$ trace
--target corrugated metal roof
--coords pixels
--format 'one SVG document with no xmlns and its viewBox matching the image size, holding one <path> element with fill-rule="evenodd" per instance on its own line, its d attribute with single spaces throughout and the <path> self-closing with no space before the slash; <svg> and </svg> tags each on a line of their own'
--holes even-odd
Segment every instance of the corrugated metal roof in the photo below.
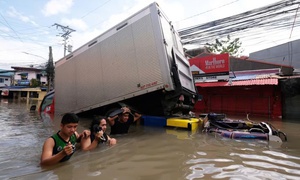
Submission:
<svg viewBox="0 0 300 180">
<path fill-rule="evenodd" d="M 234 78 L 232 78 L 232 81 L 249 80 L 252 79 L 256 79 L 256 75 L 254 74 L 252 75 L 241 75 L 237 76 Z"/>
<path fill-rule="evenodd" d="M 196 83 L 194 84 L 198 87 L 216 87 L 227 86 L 228 82 L 202 82 L 200 83 Z"/>
<path fill-rule="evenodd" d="M 234 78 L 232 78 L 232 81 L 248 80 L 263 79 L 280 79 L 284 77 L 282 77 L 277 75 L 269 74 L 261 74 L 257 75 L 253 74 L 251 75 L 239 75 Z"/>
<path fill-rule="evenodd" d="M 253 70 L 230 72 L 230 77 L 232 77 L 232 81 L 248 80 L 259 79 L 276 78 L 278 79 L 281 78 L 281 77 L 277 75 L 280 72 L 278 68 L 273 68 L 275 69 L 265 69 Z"/>
<path fill-rule="evenodd" d="M 278 79 L 250 79 L 252 80 L 247 80 L 223 82 L 212 82 L 204 83 L 206 82 L 196 83 L 196 86 L 203 87 L 212 87 L 229 86 L 243 86 L 260 85 L 278 85 Z"/>
</svg>

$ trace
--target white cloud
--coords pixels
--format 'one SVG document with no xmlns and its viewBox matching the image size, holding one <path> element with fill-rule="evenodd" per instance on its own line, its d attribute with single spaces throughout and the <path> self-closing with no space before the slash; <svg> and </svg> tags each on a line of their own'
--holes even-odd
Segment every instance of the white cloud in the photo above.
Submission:
<svg viewBox="0 0 300 180">
<path fill-rule="evenodd" d="M 143 0 L 145 1 L 136 0 L 133 6 L 127 5 L 129 6 L 123 6 L 122 11 L 119 13 L 115 13 L 107 18 L 105 21 L 101 22 L 101 27 L 97 29 L 91 30 L 87 28 L 86 29 L 86 25 L 82 20 L 78 19 L 64 19 L 62 20 L 62 24 L 66 24 L 70 26 L 71 28 L 75 29 L 90 30 L 80 33 L 76 32 L 72 33 L 72 36 L 69 43 L 73 46 L 73 50 L 75 50 L 101 34 L 112 27 L 118 24 L 125 19 L 134 14 L 154 1 L 150 0 Z M 171 1 L 162 0 L 158 0 L 158 2 L 157 2 L 161 8 L 170 20 L 175 19 L 180 19 L 180 18 L 184 13 L 184 9 L 180 3 L 178 3 Z M 173 10 L 176 9 L 176 11 Z"/>
<path fill-rule="evenodd" d="M 45 16 L 49 16 L 54 15 L 61 13 L 68 13 L 70 8 L 71 8 L 73 4 L 73 0 L 51 0 L 47 2 L 47 3 L 44 7 L 42 11 Z"/>
<path fill-rule="evenodd" d="M 129 17 L 152 3 L 153 3 L 153 0 L 142 0 L 144 1 L 139 0 L 135 0 L 132 6 L 126 5 L 123 6 L 122 12 L 113 14 L 105 21 L 101 23 L 101 29 L 105 31 L 121 22 Z M 172 18 L 179 18 L 183 13 L 183 9 L 180 3 L 177 3 L 172 1 L 168 2 L 165 0 L 157 0 L 158 5 L 159 5 L 168 18 L 168 19 L 172 21 Z M 176 11 L 173 10 L 176 9 Z"/>
<path fill-rule="evenodd" d="M 20 13 L 13 7 L 9 7 L 9 10 L 7 12 L 10 17 L 13 17 L 18 19 L 22 21 L 22 22 L 29 23 L 30 23 L 35 26 L 37 26 L 39 25 L 32 20 L 31 19 L 30 17 L 26 16 L 25 16 Z"/>
<path fill-rule="evenodd" d="M 9 7 L 9 11 L 7 12 L 9 16 L 14 17 L 20 16 L 19 15 L 19 14 L 14 7 Z"/>
<path fill-rule="evenodd" d="M 77 19 L 73 18 L 74 19 L 69 19 L 63 18 L 61 21 L 61 23 L 67 26 L 68 26 L 73 29 L 77 30 L 81 30 L 83 31 L 87 29 L 88 27 L 86 23 L 81 19 Z"/>
<path fill-rule="evenodd" d="M 7 69 L 8 69 L 12 66 L 26 66 L 43 63 L 46 62 L 48 48 L 46 46 L 42 47 L 42 46 L 35 43 L 32 43 L 16 41 L 12 39 L 8 40 L 1 40 L 0 47 L 0 55 L 1 53 L 0 62 L 0 68 Z M 26 52 L 35 55 L 29 55 L 22 52 Z M 36 55 L 38 56 L 33 56 Z M 42 57 L 37 57 L 40 56 Z"/>
<path fill-rule="evenodd" d="M 7 27 L 2 27 L 4 26 L 0 27 L 0 31 L 5 32 L 10 32 L 10 29 Z"/>
</svg>

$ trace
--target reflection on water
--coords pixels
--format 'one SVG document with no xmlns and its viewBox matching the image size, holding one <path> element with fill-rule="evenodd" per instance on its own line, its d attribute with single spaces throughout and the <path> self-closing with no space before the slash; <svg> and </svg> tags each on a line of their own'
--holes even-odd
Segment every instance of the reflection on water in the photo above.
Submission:
<svg viewBox="0 0 300 180">
<path fill-rule="evenodd" d="M 130 179 L 161 179 L 165 180 L 184 179 L 300 179 L 300 144 L 298 143 L 300 123 L 285 121 L 275 121 L 271 124 L 287 133 L 289 141 L 282 144 L 252 140 L 247 141 L 228 139 L 212 135 L 204 134 L 200 132 L 192 133 L 185 130 L 177 130 L 169 128 L 134 126 L 130 129 L 131 133 L 124 136 L 117 136 L 118 144 L 112 148 L 101 146 L 90 152 L 77 151 L 68 162 L 62 163 L 52 167 L 42 169 L 39 165 L 39 160 L 44 140 L 56 132 L 59 128 L 60 117 L 53 117 L 45 116 L 41 118 L 37 113 L 29 111 L 25 104 L 12 102 L 1 102 L 0 111 L 0 139 L 0 179 L 113 179 L 117 180 Z M 90 119 L 81 118 L 79 132 L 89 126 Z"/>
</svg>

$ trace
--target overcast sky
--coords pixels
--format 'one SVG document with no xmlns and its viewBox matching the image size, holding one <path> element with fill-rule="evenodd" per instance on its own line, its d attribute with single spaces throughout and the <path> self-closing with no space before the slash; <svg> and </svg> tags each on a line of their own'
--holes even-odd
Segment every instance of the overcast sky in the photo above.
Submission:
<svg viewBox="0 0 300 180">
<path fill-rule="evenodd" d="M 64 50 L 63 47 L 63 39 L 59 35 L 62 31 L 53 24 L 57 23 L 66 26 L 68 26 L 76 31 L 72 33 L 68 43 L 73 46 L 74 50 L 92 39 L 111 27 L 117 24 L 139 10 L 153 2 L 150 0 L 37 0 L 0 0 L 0 69 L 10 69 L 11 66 L 25 66 L 34 65 L 47 62 L 50 45 L 53 49 L 54 62 L 63 57 Z M 184 0 L 156 0 L 161 8 L 172 22 L 177 30 L 237 14 L 273 3 L 279 0 Z M 249 47 L 244 47 L 246 55 L 256 49 Z"/>
</svg>

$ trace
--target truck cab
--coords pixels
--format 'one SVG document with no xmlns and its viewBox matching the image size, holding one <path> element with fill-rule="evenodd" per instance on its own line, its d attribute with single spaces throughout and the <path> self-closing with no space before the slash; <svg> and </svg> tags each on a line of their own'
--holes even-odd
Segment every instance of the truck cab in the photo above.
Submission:
<svg viewBox="0 0 300 180">
<path fill-rule="evenodd" d="M 50 91 L 46 94 L 41 103 L 38 111 L 40 112 L 38 113 L 45 113 L 54 114 L 55 111 L 54 102 L 55 101 L 54 94 L 55 91 L 53 90 L 51 91 Z"/>
</svg>

